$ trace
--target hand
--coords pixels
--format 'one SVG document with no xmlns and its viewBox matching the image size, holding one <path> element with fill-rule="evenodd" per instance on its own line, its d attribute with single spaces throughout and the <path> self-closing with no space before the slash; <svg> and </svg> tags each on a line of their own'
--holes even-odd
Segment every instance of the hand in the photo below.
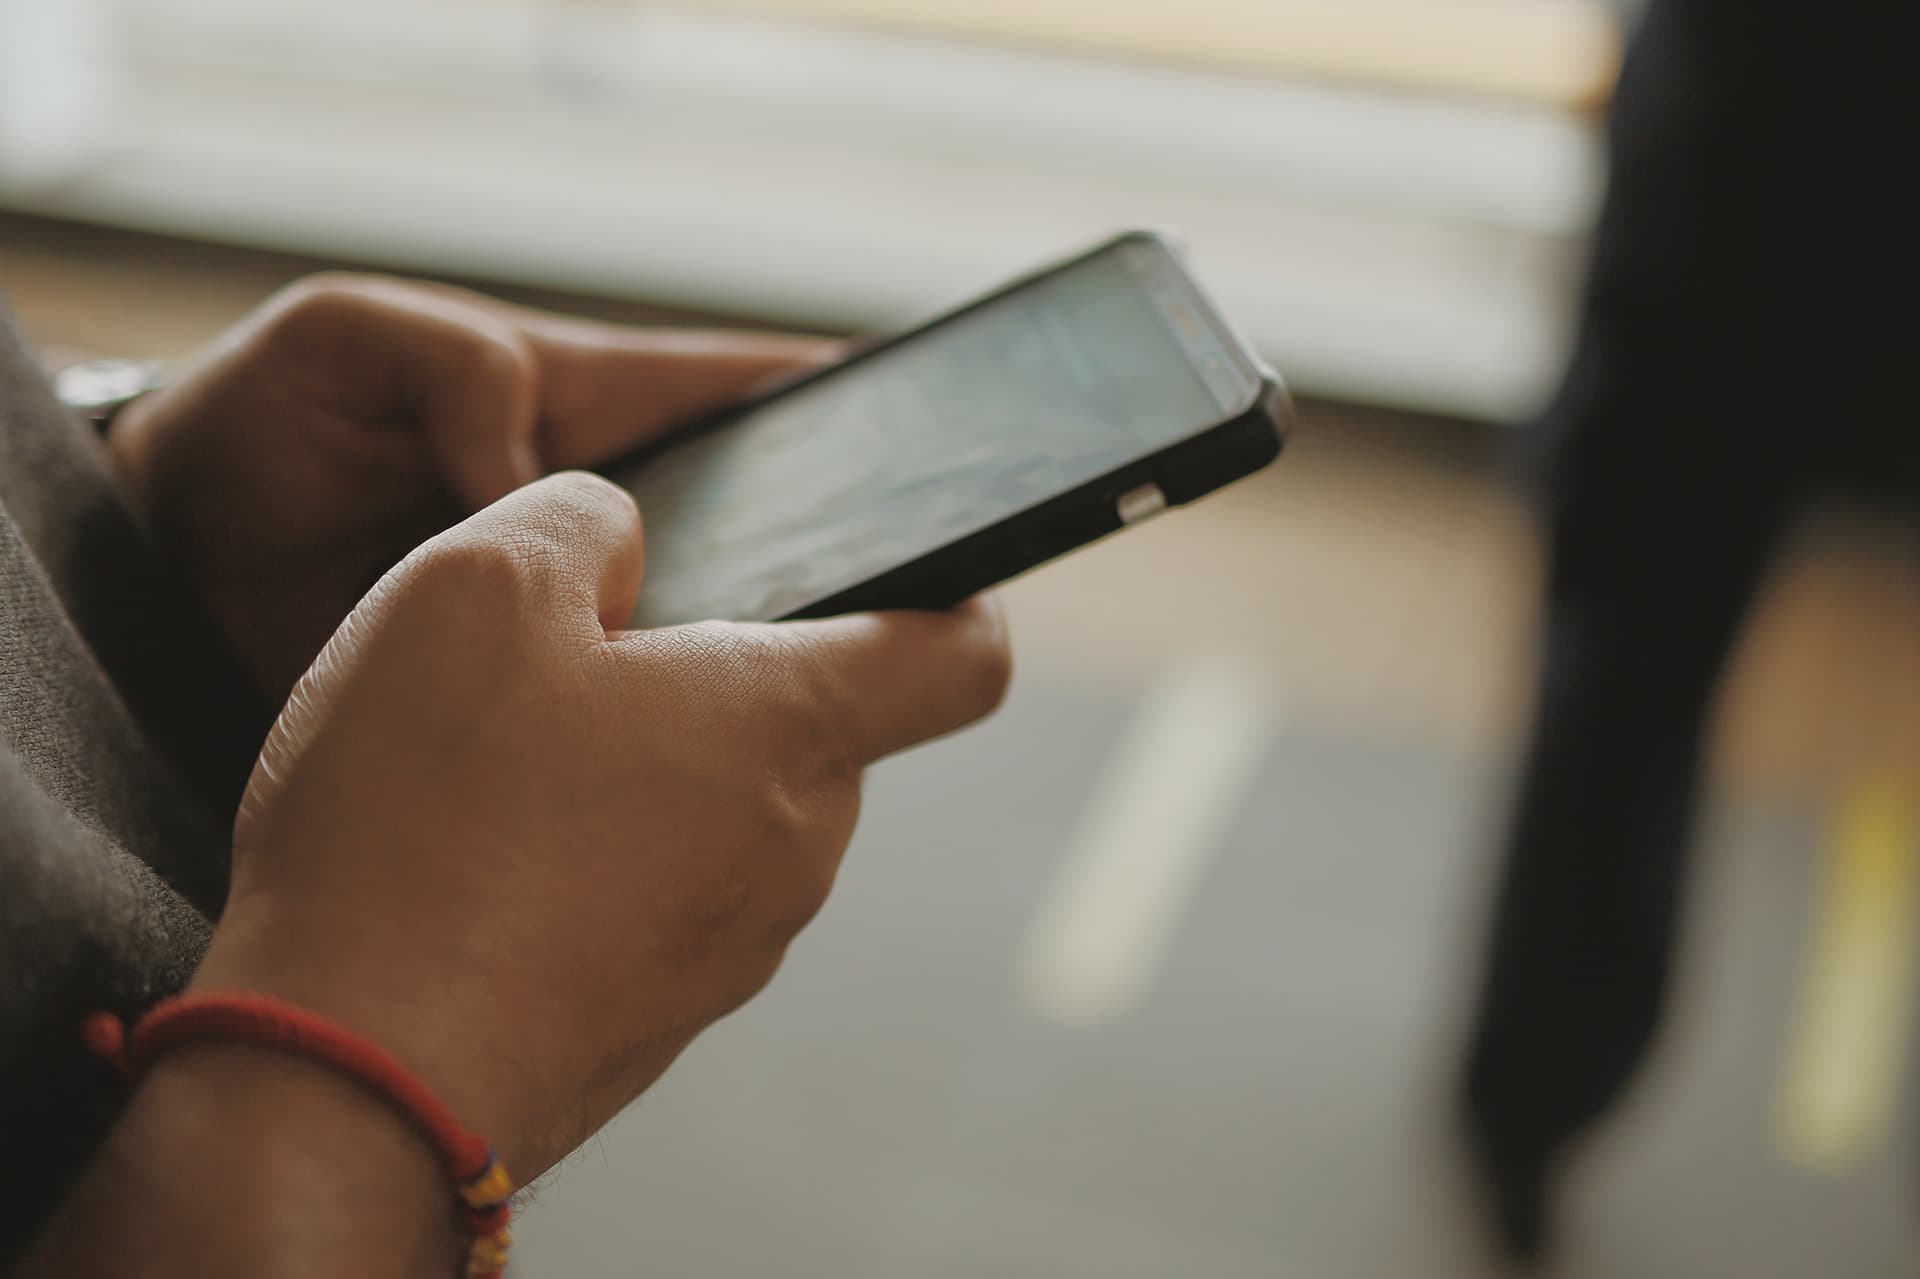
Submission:
<svg viewBox="0 0 1920 1279">
<path fill-rule="evenodd" d="M 812 339 L 709 332 L 628 330 L 526 310 L 452 288 L 371 277 L 323 275 L 290 286 L 229 332 L 178 383 L 134 402 L 116 419 L 108 440 L 123 486 L 185 568 L 259 691 L 276 706 L 371 582 L 427 537 L 551 469 L 595 465 L 741 393 L 759 380 L 830 355 L 834 344 Z"/>
<path fill-rule="evenodd" d="M 269 738 L 239 811 L 230 899 L 194 987 L 260 989 L 317 1010 L 382 1043 L 499 1148 L 515 1176 L 529 1179 L 575 1146 L 651 1082 L 699 1030 L 758 991 L 827 893 L 855 820 L 860 772 L 871 760 L 964 725 L 990 711 L 1004 691 L 1009 658 L 998 614 L 980 602 L 950 613 L 871 614 L 774 625 L 707 624 L 621 634 L 643 577 L 640 525 L 630 497 L 605 481 L 579 473 L 551 477 L 515 493 L 418 548 L 369 591 L 300 682 Z"/>
</svg>

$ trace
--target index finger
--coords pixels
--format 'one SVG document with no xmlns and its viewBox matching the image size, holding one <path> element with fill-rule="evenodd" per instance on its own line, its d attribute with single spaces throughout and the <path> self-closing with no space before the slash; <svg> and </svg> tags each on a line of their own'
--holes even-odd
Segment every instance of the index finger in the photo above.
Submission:
<svg viewBox="0 0 1920 1279">
<path fill-rule="evenodd" d="M 432 281 L 372 281 L 360 285 L 400 293 L 416 312 L 435 300 L 467 328 L 497 329 L 524 343 L 537 368 L 539 460 L 549 471 L 594 466 L 640 446 L 669 429 L 740 398 L 765 383 L 839 358 L 846 345 L 841 339 L 744 330 L 631 327 L 545 311 Z"/>
<path fill-rule="evenodd" d="M 843 345 L 836 340 L 770 333 L 674 329 L 629 329 L 556 316 L 519 319 L 540 369 L 540 441 L 544 464 L 556 468 L 597 465 L 647 442 L 667 430 L 741 398 L 760 385 L 832 360 Z"/>
</svg>

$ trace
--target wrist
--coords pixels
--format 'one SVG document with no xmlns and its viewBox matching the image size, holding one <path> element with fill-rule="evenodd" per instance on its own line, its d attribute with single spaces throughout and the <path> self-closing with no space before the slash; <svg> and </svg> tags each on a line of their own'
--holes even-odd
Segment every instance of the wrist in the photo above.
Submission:
<svg viewBox="0 0 1920 1279">
<path fill-rule="evenodd" d="M 538 1174 L 571 1148 L 571 1143 L 540 1140 L 540 1125 L 528 1123 L 530 1099 L 545 1093 L 513 1070 L 520 1057 L 499 1047 L 505 1038 L 475 1023 L 498 1021 L 446 986 L 447 973 L 409 979 L 409 956 L 386 955 L 379 946 L 363 945 L 348 953 L 328 939 L 302 938 L 299 924 L 281 914 L 255 918 L 231 903 L 187 994 L 251 993 L 282 1001 L 331 1021 L 385 1052 L 434 1097 L 461 1126 L 484 1137 L 511 1174 L 523 1180 Z M 332 951 L 336 957 L 324 965 L 311 962 L 311 955 Z M 479 982 L 489 995 L 500 995 L 495 982 Z"/>
<path fill-rule="evenodd" d="M 211 1042 L 182 1045 L 146 1072 L 101 1153 L 24 1268 L 23 1275 L 258 1276 L 346 1272 L 381 1279 L 443 1278 L 456 1270 L 464 1245 L 444 1176 L 430 1148 L 404 1119 L 344 1075 L 291 1054 L 241 1043 Z"/>
</svg>

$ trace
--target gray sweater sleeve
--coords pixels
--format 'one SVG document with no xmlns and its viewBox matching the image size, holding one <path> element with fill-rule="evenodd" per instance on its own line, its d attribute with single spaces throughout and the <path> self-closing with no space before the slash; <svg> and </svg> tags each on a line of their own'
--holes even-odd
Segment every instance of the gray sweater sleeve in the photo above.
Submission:
<svg viewBox="0 0 1920 1279">
<path fill-rule="evenodd" d="M 104 446 L 90 429 L 60 407 L 0 296 L 0 506 L 34 559 L 66 618 L 146 736 L 202 804 L 232 813 L 272 716 L 243 679 L 240 668 L 175 565 L 159 551 L 122 503 L 106 469 Z"/>
<path fill-rule="evenodd" d="M 113 1072 L 85 1057 L 77 1031 L 84 1014 L 100 1008 L 132 1015 L 184 984 L 197 964 L 224 897 L 232 815 L 267 720 L 179 577 L 124 510 L 106 473 L 98 441 L 60 409 L 0 307 L 0 1127 L 9 1153 L 0 1163 L 0 1273 L 35 1231 L 87 1160 L 121 1103 Z"/>
<path fill-rule="evenodd" d="M 11 1156 L 0 1164 L 0 1274 L 26 1245 L 80 1173 L 120 1108 L 123 1088 L 112 1069 L 85 1054 L 77 1029 L 84 1013 L 101 1008 L 129 1017 L 185 984 L 204 949 L 211 928 L 206 918 L 147 865 L 84 822 L 33 782 L 6 741 L 0 739 L 0 1130 L 6 1133 Z"/>
</svg>

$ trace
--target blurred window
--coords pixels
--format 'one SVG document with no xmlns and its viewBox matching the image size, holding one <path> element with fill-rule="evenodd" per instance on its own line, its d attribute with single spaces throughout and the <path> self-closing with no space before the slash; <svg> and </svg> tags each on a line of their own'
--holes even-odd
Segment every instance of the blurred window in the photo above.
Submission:
<svg viewBox="0 0 1920 1279">
<path fill-rule="evenodd" d="M 0 202 L 41 211 L 433 270 L 632 295 L 781 320 L 850 327 L 888 323 L 977 290 L 1004 274 L 1127 225 L 1169 225 L 1193 244 L 1197 266 L 1253 338 L 1305 389 L 1494 418 L 1523 415 L 1551 382 L 1564 350 L 1569 294 L 1600 182 L 1594 110 L 1609 90 L 1618 47 L 1615 18 L 1599 0 L 1112 0 L 694 0 L 672 5 L 559 0 L 12 0 L 0 5 Z"/>
</svg>

